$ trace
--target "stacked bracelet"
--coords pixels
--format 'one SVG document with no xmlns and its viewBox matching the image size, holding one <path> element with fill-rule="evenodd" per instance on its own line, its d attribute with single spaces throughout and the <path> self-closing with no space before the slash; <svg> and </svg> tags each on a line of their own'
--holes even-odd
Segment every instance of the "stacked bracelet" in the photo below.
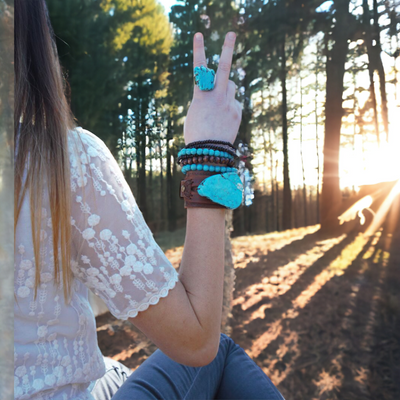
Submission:
<svg viewBox="0 0 400 400">
<path fill-rule="evenodd" d="M 238 169 L 233 167 L 238 158 L 235 147 L 231 143 L 218 140 L 204 140 L 190 143 L 178 152 L 178 156 L 177 163 L 183 166 L 181 170 L 187 177 L 181 181 L 180 193 L 180 197 L 185 199 L 185 208 L 192 207 L 201 207 L 224 208 L 235 209 L 242 203 L 243 185 L 238 174 Z"/>
</svg>

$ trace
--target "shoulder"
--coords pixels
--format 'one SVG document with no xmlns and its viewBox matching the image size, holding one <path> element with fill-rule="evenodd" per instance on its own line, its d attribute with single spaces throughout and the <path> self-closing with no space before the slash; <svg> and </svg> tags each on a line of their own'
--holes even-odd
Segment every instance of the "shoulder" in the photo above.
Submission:
<svg viewBox="0 0 400 400">
<path fill-rule="evenodd" d="M 75 156 L 82 158 L 86 158 L 87 155 L 90 159 L 97 158 L 102 161 L 114 161 L 115 159 L 108 147 L 103 140 L 90 131 L 79 126 L 69 131 L 68 138 L 68 145 L 70 153 L 72 158 Z"/>
<path fill-rule="evenodd" d="M 90 131 L 79 126 L 69 131 L 68 137 L 69 143 L 82 143 L 87 149 L 91 146 L 95 148 L 104 149 L 109 149 L 106 145 L 103 140 Z M 82 145 L 80 150 L 83 150 Z"/>
</svg>

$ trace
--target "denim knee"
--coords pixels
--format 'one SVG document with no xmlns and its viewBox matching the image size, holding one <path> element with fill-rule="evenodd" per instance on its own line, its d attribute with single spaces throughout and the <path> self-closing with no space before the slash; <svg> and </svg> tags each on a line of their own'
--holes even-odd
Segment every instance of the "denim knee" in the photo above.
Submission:
<svg viewBox="0 0 400 400">
<path fill-rule="evenodd" d="M 221 332 L 220 337 L 220 343 L 225 342 L 223 341 L 227 341 L 230 342 L 235 343 L 232 338 L 231 338 L 227 335 Z"/>
</svg>

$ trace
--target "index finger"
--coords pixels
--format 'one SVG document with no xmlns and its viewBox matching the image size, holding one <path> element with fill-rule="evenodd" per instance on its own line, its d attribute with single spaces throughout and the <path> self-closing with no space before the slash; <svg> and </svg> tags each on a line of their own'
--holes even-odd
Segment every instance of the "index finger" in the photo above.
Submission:
<svg viewBox="0 0 400 400">
<path fill-rule="evenodd" d="M 236 38 L 236 34 L 233 32 L 228 32 L 228 34 L 226 35 L 223 47 L 216 74 L 215 90 L 221 92 L 226 93 L 228 85 L 229 77 L 232 64 L 232 60 L 234 47 Z"/>
</svg>

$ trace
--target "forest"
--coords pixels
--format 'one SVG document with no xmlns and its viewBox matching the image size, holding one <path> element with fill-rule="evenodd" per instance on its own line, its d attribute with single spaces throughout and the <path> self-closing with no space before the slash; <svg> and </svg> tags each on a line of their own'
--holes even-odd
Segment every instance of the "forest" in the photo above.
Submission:
<svg viewBox="0 0 400 400">
<path fill-rule="evenodd" d="M 177 1 L 167 16 L 162 5 L 155 0 L 138 1 L 116 0 L 71 0 L 67 2 L 48 0 L 50 15 L 57 38 L 59 54 L 69 86 L 71 105 L 79 125 L 93 132 L 104 140 L 119 161 L 145 219 L 154 232 L 171 231 L 184 227 L 185 212 L 177 193 L 183 175 L 176 163 L 177 153 L 183 146 L 183 125 L 193 91 L 192 42 L 194 33 L 200 30 L 204 34 L 208 67 L 216 69 L 224 35 L 232 29 L 238 34 L 231 78 L 238 86 L 237 98 L 243 105 L 242 121 L 235 145 L 242 142 L 249 149 L 243 159 L 248 191 L 246 202 L 233 213 L 233 235 L 278 231 L 321 223 L 323 228 L 334 229 L 349 197 L 357 199 L 360 187 L 398 179 L 400 166 L 393 150 L 400 144 L 397 130 L 400 102 L 398 76 L 400 65 L 399 6 L 396 1 L 361 0 L 311 1 Z"/>
</svg>

